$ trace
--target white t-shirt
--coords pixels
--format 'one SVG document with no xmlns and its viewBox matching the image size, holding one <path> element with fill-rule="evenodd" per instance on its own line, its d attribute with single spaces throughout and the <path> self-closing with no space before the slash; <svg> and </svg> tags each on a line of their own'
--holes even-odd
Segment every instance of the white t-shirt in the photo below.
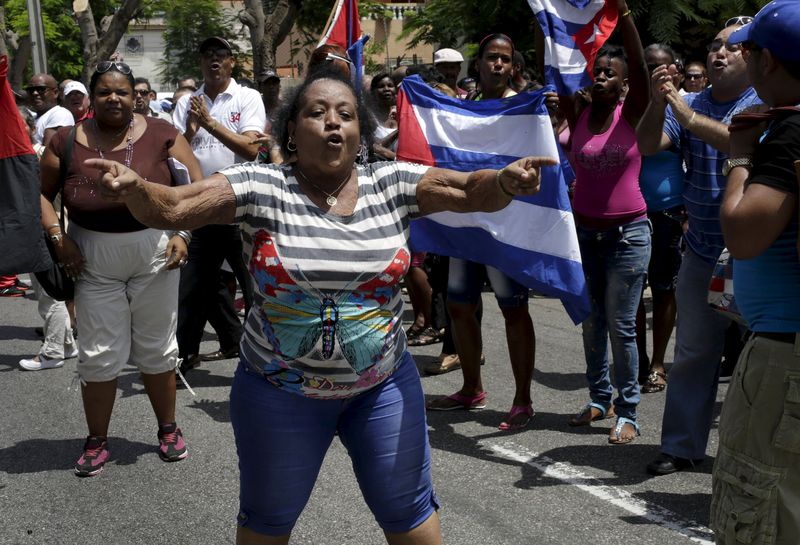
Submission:
<svg viewBox="0 0 800 545">
<path fill-rule="evenodd" d="M 261 96 L 256 90 L 241 86 L 232 78 L 227 88 L 212 101 L 205 93 L 205 85 L 201 86 L 192 96 L 203 97 L 210 115 L 224 127 L 238 134 L 250 131 L 264 131 L 266 126 L 266 114 Z M 193 151 L 199 162 L 204 178 L 230 165 L 243 162 L 247 160 L 237 155 L 214 136 L 201 127 L 190 143 Z M 181 133 L 185 133 L 189 106 L 190 95 L 185 95 L 178 100 L 173 116 L 173 123 Z"/>
<path fill-rule="evenodd" d="M 55 128 L 66 126 L 72 126 L 75 124 L 73 115 L 70 111 L 63 107 L 56 105 L 39 116 L 36 121 L 36 130 L 34 136 L 35 142 L 41 144 L 43 143 L 44 134 L 46 129 Z"/>
</svg>

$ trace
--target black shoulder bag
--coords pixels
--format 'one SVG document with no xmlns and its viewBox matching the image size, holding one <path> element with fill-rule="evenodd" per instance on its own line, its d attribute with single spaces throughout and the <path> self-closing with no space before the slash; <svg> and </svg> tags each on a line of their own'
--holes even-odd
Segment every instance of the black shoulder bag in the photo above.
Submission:
<svg viewBox="0 0 800 545">
<path fill-rule="evenodd" d="M 74 299 L 74 282 L 68 275 L 59 262 L 54 245 L 47 235 L 45 239 L 53 264 L 49 269 L 34 273 L 37 280 L 46 293 L 55 300 L 65 301 Z M 73 126 L 69 133 L 60 162 L 61 204 L 61 211 L 59 222 L 64 234 L 64 189 L 74 144 L 77 126 Z"/>
</svg>

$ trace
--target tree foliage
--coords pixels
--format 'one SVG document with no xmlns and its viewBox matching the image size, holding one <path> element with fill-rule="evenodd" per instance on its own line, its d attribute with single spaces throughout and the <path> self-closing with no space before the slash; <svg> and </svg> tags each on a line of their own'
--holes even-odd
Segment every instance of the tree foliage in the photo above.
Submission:
<svg viewBox="0 0 800 545">
<path fill-rule="evenodd" d="M 211 36 L 222 36 L 230 41 L 237 60 L 233 78 L 249 77 L 250 73 L 242 67 L 248 63 L 249 54 L 242 50 L 235 41 L 243 37 L 241 30 L 236 28 L 241 26 L 233 15 L 225 12 L 217 0 L 173 0 L 164 6 L 164 13 L 166 29 L 164 33 L 165 54 L 162 58 L 160 76 L 164 84 L 173 84 L 183 77 L 192 76 L 201 81 L 202 77 L 198 58 L 199 47 L 203 40 Z"/>
<path fill-rule="evenodd" d="M 97 43 L 87 44 L 78 23 L 78 16 L 74 13 L 72 0 L 40 0 L 45 38 L 49 72 L 58 80 L 80 78 L 86 75 L 85 64 L 94 62 L 93 53 L 97 51 Z M 4 0 L 6 27 L 10 34 L 3 33 L 0 37 L 7 49 L 12 61 L 9 78 L 13 86 L 18 86 L 30 75 L 31 69 L 28 65 L 30 58 L 30 33 L 26 0 Z M 129 14 L 122 9 L 118 0 L 89 0 L 89 6 L 94 27 L 101 30 L 94 37 L 102 39 L 113 17 L 116 13 L 123 32 L 130 20 L 149 17 L 159 9 L 159 3 L 168 0 L 146 0 L 136 3 L 136 8 Z"/>
<path fill-rule="evenodd" d="M 83 60 L 81 52 L 81 37 L 80 32 L 71 14 L 71 2 L 67 0 L 40 0 L 49 70 L 58 79 L 75 78 L 80 76 L 83 66 Z M 5 4 L 6 12 L 6 24 L 9 30 L 14 31 L 20 40 L 29 39 L 30 33 L 26 0 L 6 0 Z M 12 55 L 17 51 L 13 48 L 9 48 Z M 23 68 L 29 57 L 25 57 Z"/>
</svg>

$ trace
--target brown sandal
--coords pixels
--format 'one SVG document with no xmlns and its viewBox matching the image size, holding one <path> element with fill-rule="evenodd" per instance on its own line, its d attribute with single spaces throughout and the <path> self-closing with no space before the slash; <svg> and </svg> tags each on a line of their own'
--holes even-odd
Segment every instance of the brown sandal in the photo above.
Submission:
<svg viewBox="0 0 800 545">
<path fill-rule="evenodd" d="M 666 373 L 655 371 L 649 374 L 646 383 L 641 388 L 641 393 L 655 393 L 663 391 L 666 387 Z"/>
</svg>

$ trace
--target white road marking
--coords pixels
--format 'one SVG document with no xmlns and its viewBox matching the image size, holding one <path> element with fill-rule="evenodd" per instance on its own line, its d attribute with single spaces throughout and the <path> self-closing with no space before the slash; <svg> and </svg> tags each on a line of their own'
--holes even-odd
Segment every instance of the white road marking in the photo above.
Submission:
<svg viewBox="0 0 800 545">
<path fill-rule="evenodd" d="M 604 484 L 598 479 L 584 473 L 567 463 L 556 461 L 516 445 L 512 447 L 483 443 L 483 445 L 506 459 L 526 464 L 539 470 L 546 476 L 574 486 L 606 502 L 610 503 L 666 529 L 677 533 L 700 545 L 714 545 L 713 531 L 691 520 L 685 520 L 679 515 L 663 507 L 635 497 L 625 490 Z"/>
</svg>

